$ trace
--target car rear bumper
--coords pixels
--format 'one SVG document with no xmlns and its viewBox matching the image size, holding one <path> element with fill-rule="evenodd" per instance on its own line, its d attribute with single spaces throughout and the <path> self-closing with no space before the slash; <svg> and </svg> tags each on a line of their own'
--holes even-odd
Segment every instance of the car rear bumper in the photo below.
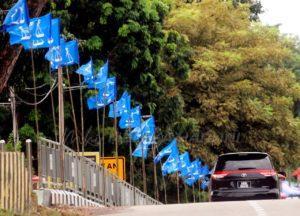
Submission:
<svg viewBox="0 0 300 216">
<path fill-rule="evenodd" d="M 224 191 L 212 191 L 211 194 L 210 200 L 213 201 L 228 201 L 247 200 L 251 200 L 270 199 L 279 199 L 280 197 L 280 193 L 278 189 L 272 189 L 270 190 L 263 190 L 243 191 L 236 190 Z"/>
</svg>

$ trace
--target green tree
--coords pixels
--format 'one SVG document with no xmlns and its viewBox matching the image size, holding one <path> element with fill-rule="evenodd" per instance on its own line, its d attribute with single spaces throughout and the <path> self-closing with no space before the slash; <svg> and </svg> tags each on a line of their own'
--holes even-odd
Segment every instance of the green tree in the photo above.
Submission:
<svg viewBox="0 0 300 216">
<path fill-rule="evenodd" d="M 180 88 L 184 97 L 186 117 L 193 118 L 199 129 L 197 133 L 201 135 L 193 142 L 197 145 L 190 144 L 196 153 L 213 162 L 216 154 L 235 151 L 261 151 L 268 152 L 274 159 L 277 167 L 299 164 L 300 132 L 299 118 L 294 116 L 293 110 L 294 104 L 300 98 L 300 86 L 292 70 L 288 65 L 295 56 L 291 45 L 295 46 L 292 40 L 282 36 L 276 28 L 265 27 L 259 23 L 251 23 L 248 18 L 250 13 L 249 8 L 245 4 L 233 5 L 227 1 L 207 0 L 200 3 L 184 4 L 171 13 L 166 23 L 166 27 L 177 31 L 187 36 L 192 44 L 194 52 L 193 58 L 194 62 L 189 79 Z"/>
</svg>

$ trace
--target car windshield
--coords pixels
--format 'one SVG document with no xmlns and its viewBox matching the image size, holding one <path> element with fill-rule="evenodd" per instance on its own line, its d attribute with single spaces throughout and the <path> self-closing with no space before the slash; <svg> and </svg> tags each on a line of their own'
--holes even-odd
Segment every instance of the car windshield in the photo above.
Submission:
<svg viewBox="0 0 300 216">
<path fill-rule="evenodd" d="M 216 171 L 231 170 L 244 170 L 249 169 L 247 170 L 256 169 L 264 169 L 268 170 L 272 169 L 272 166 L 268 156 L 265 154 L 255 154 L 251 153 L 253 154 L 233 154 L 220 156 L 217 163 L 216 167 Z"/>
</svg>

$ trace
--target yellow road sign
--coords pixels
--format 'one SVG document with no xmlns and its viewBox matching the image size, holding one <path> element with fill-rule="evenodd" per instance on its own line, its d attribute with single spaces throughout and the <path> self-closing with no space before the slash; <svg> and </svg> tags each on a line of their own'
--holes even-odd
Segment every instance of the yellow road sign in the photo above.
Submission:
<svg viewBox="0 0 300 216">
<path fill-rule="evenodd" d="M 117 161 L 115 157 L 108 157 L 100 158 L 99 156 L 99 152 L 84 152 L 83 156 L 84 156 L 94 161 L 98 164 L 102 164 L 107 170 L 116 175 L 121 179 L 124 180 L 126 180 L 125 163 L 125 157 L 121 156 L 118 157 L 118 167 L 117 165 Z M 82 153 L 79 154 L 82 155 Z M 118 175 L 117 173 L 118 170 Z"/>
</svg>

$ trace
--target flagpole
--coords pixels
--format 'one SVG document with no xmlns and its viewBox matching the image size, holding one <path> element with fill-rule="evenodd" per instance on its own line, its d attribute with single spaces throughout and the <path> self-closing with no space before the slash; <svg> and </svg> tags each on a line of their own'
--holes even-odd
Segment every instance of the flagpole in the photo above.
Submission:
<svg viewBox="0 0 300 216">
<path fill-rule="evenodd" d="M 201 183 L 199 178 L 198 182 L 199 196 L 199 202 L 201 202 Z"/>
<path fill-rule="evenodd" d="M 62 67 L 59 67 L 58 70 L 58 102 L 59 109 L 58 107 L 59 113 L 59 134 L 60 152 L 61 170 L 61 179 L 63 187 L 63 189 L 65 189 L 64 170 L 64 110 L 63 87 L 63 80 Z"/>
<path fill-rule="evenodd" d="M 54 100 L 53 93 L 51 90 L 50 95 L 51 103 L 52 115 L 54 126 L 54 130 L 55 140 L 57 143 L 58 139 L 57 129 L 56 118 L 55 111 Z M 52 86 L 51 77 L 51 63 L 49 63 L 49 68 L 50 82 L 50 86 Z"/>
<path fill-rule="evenodd" d="M 158 186 L 157 179 L 157 172 L 156 165 L 153 160 L 153 164 L 154 178 L 154 187 L 155 199 L 158 200 L 159 200 Z M 155 148 L 156 144 L 154 142 L 152 148 L 152 154 L 154 160 L 155 157 Z"/>
<path fill-rule="evenodd" d="M 102 157 L 101 164 L 103 164 L 103 185 L 104 189 L 103 187 L 104 195 L 104 205 L 106 205 L 106 178 L 105 180 L 106 176 L 106 172 L 105 168 L 106 169 L 103 162 L 104 162 L 105 152 L 104 153 L 105 149 L 105 138 L 104 134 L 105 126 L 105 113 L 106 109 L 104 105 L 102 115 Z"/>
<path fill-rule="evenodd" d="M 119 175 L 118 157 L 118 137 L 117 124 L 116 109 L 116 98 L 113 103 L 114 109 L 114 122 L 115 138 L 115 148 L 116 164 L 117 172 L 116 176 L 119 178 L 120 178 Z"/>
<path fill-rule="evenodd" d="M 169 203 L 167 201 L 167 197 L 166 184 L 165 177 L 162 172 L 162 177 L 164 192 L 164 196 L 165 204 Z M 159 163 L 160 161 L 160 165 L 162 168 L 162 163 L 160 159 Z M 156 151 L 158 151 L 158 148 L 156 144 Z"/>
<path fill-rule="evenodd" d="M 192 186 L 193 200 L 194 204 L 196 202 L 195 193 L 194 183 Z"/>
<path fill-rule="evenodd" d="M 37 100 L 36 83 L 35 68 L 35 64 L 34 59 L 33 50 L 31 47 L 30 52 L 31 50 L 31 55 L 32 73 L 33 80 L 34 98 L 34 102 L 35 118 L 36 136 L 37 140 L 39 136 L 39 126 L 38 117 Z M 37 142 L 37 155 L 38 161 L 41 161 L 41 152 L 39 144 L 39 142 Z M 38 163 L 38 176 L 41 176 L 41 165 L 42 164 Z M 41 178 L 39 178 L 39 185 L 41 185 Z"/>
<path fill-rule="evenodd" d="M 129 126 L 129 134 L 128 132 L 129 139 L 129 143 L 130 159 L 130 184 L 134 187 L 135 187 L 134 172 L 134 166 L 132 152 L 132 142 L 130 134 L 131 128 L 131 123 Z M 135 204 L 135 198 L 136 192 L 134 188 L 134 192 L 133 196 L 134 200 L 134 206 Z"/>
<path fill-rule="evenodd" d="M 84 145 L 85 141 L 84 128 L 84 119 L 83 104 L 83 92 L 82 83 L 81 76 L 82 75 L 78 74 L 80 87 L 80 106 L 81 122 L 81 134 L 82 150 L 83 154 L 84 152 Z"/>
<path fill-rule="evenodd" d="M 187 190 L 187 185 L 184 183 L 183 182 L 184 186 L 185 198 L 185 202 L 188 203 Z"/>
<path fill-rule="evenodd" d="M 178 170 L 176 176 L 177 174 L 177 202 L 179 205 L 180 201 L 180 195 L 179 191 L 180 193 L 179 188 L 179 173 Z"/>
<path fill-rule="evenodd" d="M 142 165 L 143 181 L 143 191 L 146 195 L 147 193 L 147 187 L 146 183 L 147 185 L 146 178 L 146 174 L 145 165 L 144 150 L 143 141 L 144 137 L 141 142 L 142 148 Z"/>
<path fill-rule="evenodd" d="M 37 100 L 36 83 L 35 66 L 33 51 L 32 47 L 30 50 L 31 51 L 31 55 L 32 71 L 33 82 L 34 96 L 34 100 L 35 106 L 34 104 L 35 114 L 35 122 L 37 137 L 39 136 L 39 128 L 38 115 L 37 104 Z"/>
<path fill-rule="evenodd" d="M 69 91 L 69 95 L 71 104 L 71 108 L 73 119 L 74 128 L 75 132 L 75 136 L 77 152 L 79 152 L 80 151 L 79 142 L 78 129 L 77 124 L 76 113 L 75 113 L 73 97 L 72 93 L 72 89 L 70 88 Z M 68 67 L 67 65 L 66 69 L 67 77 L 69 85 L 71 88 L 71 83 Z"/>
</svg>

